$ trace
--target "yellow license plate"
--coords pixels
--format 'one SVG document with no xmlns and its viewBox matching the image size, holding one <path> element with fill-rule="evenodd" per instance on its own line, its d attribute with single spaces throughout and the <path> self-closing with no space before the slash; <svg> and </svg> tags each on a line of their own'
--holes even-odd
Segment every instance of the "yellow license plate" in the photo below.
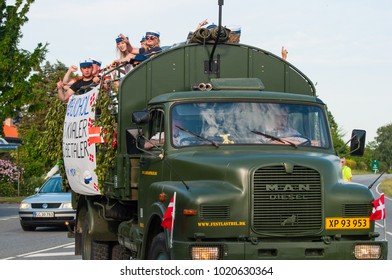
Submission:
<svg viewBox="0 0 392 280">
<path fill-rule="evenodd" d="M 329 230 L 340 229 L 366 229 L 370 228 L 370 222 L 369 217 L 348 218 L 343 218 L 338 217 L 334 218 L 326 218 L 325 221 L 325 229 Z"/>
</svg>

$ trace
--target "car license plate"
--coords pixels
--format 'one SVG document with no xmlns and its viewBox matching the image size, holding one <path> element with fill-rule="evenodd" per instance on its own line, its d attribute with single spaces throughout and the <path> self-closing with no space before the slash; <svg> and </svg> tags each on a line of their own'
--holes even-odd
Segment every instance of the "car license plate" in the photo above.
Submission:
<svg viewBox="0 0 392 280">
<path fill-rule="evenodd" d="M 34 212 L 34 217 L 43 218 L 54 217 L 54 212 Z"/>
<path fill-rule="evenodd" d="M 338 229 L 366 229 L 370 228 L 370 222 L 369 217 L 346 218 L 335 217 L 337 218 L 326 218 L 325 221 L 325 229 L 329 230 Z"/>
</svg>

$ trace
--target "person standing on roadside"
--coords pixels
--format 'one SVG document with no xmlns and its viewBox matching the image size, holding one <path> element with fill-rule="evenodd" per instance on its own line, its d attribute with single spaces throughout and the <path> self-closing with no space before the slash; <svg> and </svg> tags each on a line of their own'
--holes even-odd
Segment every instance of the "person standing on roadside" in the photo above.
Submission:
<svg viewBox="0 0 392 280">
<path fill-rule="evenodd" d="M 340 159 L 341 161 L 342 169 L 343 179 L 346 181 L 351 182 L 352 180 L 352 173 L 351 168 L 346 165 L 346 161 L 345 157 L 341 157 Z"/>
</svg>

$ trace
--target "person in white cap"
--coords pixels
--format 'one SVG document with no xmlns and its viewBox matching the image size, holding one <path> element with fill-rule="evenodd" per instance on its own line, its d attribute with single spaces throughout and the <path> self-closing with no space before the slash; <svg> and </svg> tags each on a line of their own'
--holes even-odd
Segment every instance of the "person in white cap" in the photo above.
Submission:
<svg viewBox="0 0 392 280">
<path fill-rule="evenodd" d="M 143 52 L 139 53 L 148 56 L 161 51 L 162 50 L 160 46 L 160 33 L 156 31 L 147 31 L 145 36 L 146 40 L 146 42 L 147 50 Z"/>
<path fill-rule="evenodd" d="M 117 38 L 116 39 L 116 44 L 118 53 L 120 58 L 114 60 L 112 64 L 109 68 L 114 67 L 120 64 L 122 64 L 126 62 L 129 62 L 135 55 L 131 53 L 128 49 L 129 41 L 129 37 L 122 34 L 119 34 Z M 132 65 L 130 64 L 126 64 L 123 68 L 118 70 L 123 74 L 127 73 L 132 69 Z"/>
<path fill-rule="evenodd" d="M 85 60 L 80 62 L 80 67 L 82 74 L 82 78 L 73 83 L 64 93 L 63 87 L 64 85 L 63 81 L 59 81 L 57 84 L 58 94 L 60 100 L 62 101 L 66 101 L 70 98 L 69 97 L 78 92 L 78 90 L 84 86 L 86 86 L 92 84 L 94 76 L 93 75 L 93 62 L 90 60 Z"/>
<path fill-rule="evenodd" d="M 77 76 L 73 78 L 71 78 L 72 73 L 75 73 L 78 69 L 79 68 L 75 65 L 72 65 L 68 70 L 64 76 L 63 79 L 63 88 L 67 90 L 72 84 L 81 79 L 83 79 L 83 76 Z M 100 70 L 102 62 L 96 59 L 91 58 L 88 60 L 91 60 L 93 64 L 92 68 L 93 66 L 92 75 L 95 77 L 99 77 L 99 76 L 101 69 Z M 98 83 L 100 81 L 98 80 L 94 81 Z"/>
<path fill-rule="evenodd" d="M 146 48 L 141 47 L 139 48 L 134 47 L 130 44 L 129 40 L 124 40 L 127 44 L 128 51 L 134 55 L 138 55 L 131 59 L 131 62 L 140 62 L 157 53 L 161 52 L 162 50 L 160 46 L 160 32 L 151 30 L 146 32 L 145 37 L 144 35 L 146 42 Z M 119 36 L 123 36 L 121 33 Z"/>
<path fill-rule="evenodd" d="M 99 60 L 92 58 L 89 59 L 92 61 L 93 65 L 93 70 L 92 74 L 94 77 L 98 77 L 100 73 L 102 62 Z"/>
</svg>

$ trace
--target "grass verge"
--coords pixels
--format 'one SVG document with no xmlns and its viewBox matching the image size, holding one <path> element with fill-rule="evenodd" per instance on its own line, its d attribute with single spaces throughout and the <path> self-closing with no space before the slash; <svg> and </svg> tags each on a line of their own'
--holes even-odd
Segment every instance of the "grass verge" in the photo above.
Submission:
<svg viewBox="0 0 392 280">
<path fill-rule="evenodd" d="M 19 204 L 25 197 L 21 197 L 21 196 L 19 197 L 0 197 L 0 203 Z"/>
<path fill-rule="evenodd" d="M 388 178 L 383 180 L 380 186 L 381 191 L 387 196 L 390 197 L 392 197 L 392 178 Z"/>
</svg>

